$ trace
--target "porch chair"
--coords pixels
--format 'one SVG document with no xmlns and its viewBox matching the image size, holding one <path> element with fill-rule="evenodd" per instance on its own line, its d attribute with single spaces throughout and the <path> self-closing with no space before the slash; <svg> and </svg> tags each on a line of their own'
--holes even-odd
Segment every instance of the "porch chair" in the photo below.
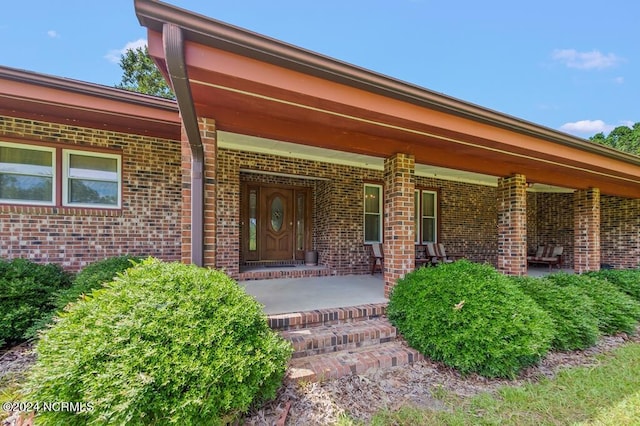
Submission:
<svg viewBox="0 0 640 426">
<path fill-rule="evenodd" d="M 372 265 L 371 270 L 371 274 L 373 275 L 378 267 L 381 273 L 383 273 L 383 265 L 384 257 L 382 245 L 381 243 L 372 243 L 371 248 L 372 249 L 371 258 Z"/>
<path fill-rule="evenodd" d="M 427 251 L 429 256 L 432 260 L 432 264 L 443 263 L 451 263 L 456 260 L 456 256 L 448 255 L 443 243 L 426 243 Z"/>
</svg>

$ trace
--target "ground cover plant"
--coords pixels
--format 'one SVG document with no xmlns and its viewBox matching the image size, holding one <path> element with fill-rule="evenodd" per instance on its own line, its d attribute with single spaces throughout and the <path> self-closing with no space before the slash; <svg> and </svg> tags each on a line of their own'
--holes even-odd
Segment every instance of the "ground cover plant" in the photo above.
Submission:
<svg viewBox="0 0 640 426">
<path fill-rule="evenodd" d="M 55 296 L 58 291 L 67 288 L 71 282 L 71 276 L 56 264 L 38 264 L 25 259 L 17 258 L 9 261 L 0 259 L 0 346 L 18 343 L 25 340 L 28 329 L 54 308 L 55 304 Z"/>
<path fill-rule="evenodd" d="M 632 333 L 636 330 L 637 323 L 640 318 L 640 303 L 621 291 L 609 281 L 593 276 L 562 273 L 556 273 L 548 276 L 547 278 L 557 285 L 564 286 L 572 286 L 581 290 L 593 300 L 593 304 L 598 322 L 598 327 L 603 334 L 612 334 L 620 332 Z"/>
<path fill-rule="evenodd" d="M 92 405 L 93 409 L 74 414 L 69 412 L 41 412 L 36 419 L 38 424 L 186 424 L 221 424 L 232 421 L 254 403 L 273 397 L 282 380 L 291 350 L 290 345 L 268 327 L 260 305 L 222 272 L 193 266 L 148 259 L 115 278 L 113 282 L 68 306 L 52 326 L 41 333 L 36 347 L 38 358 L 22 391 L 27 401 L 74 401 Z"/>
<path fill-rule="evenodd" d="M 419 269 L 399 280 L 390 297 L 387 313 L 389 318 L 410 345 L 435 361 L 440 361 L 465 373 L 475 372 L 490 377 L 512 377 L 525 366 L 533 364 L 547 353 L 554 335 L 553 323 L 548 314 L 526 295 L 506 276 L 496 271 L 493 267 L 461 260 L 454 263 Z"/>
<path fill-rule="evenodd" d="M 570 350 L 585 349 L 595 344 L 600 334 L 598 326 L 598 320 L 593 300 L 582 290 L 575 286 L 564 286 L 556 285 L 554 281 L 544 278 L 522 277 L 511 277 L 514 283 L 548 313 L 554 323 L 554 337 L 552 343 L 552 349 L 565 351 Z"/>
</svg>

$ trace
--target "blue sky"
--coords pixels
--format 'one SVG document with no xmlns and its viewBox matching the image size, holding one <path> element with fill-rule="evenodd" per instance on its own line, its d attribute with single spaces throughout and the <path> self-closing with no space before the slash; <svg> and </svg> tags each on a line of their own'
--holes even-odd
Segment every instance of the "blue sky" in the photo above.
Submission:
<svg viewBox="0 0 640 426">
<path fill-rule="evenodd" d="M 466 0 L 334 0 L 312 1 L 298 0 L 274 1 L 236 0 L 232 1 L 172 0 L 171 4 L 451 96 L 549 127 L 584 137 L 622 125 L 640 122 L 640 42 L 640 2 L 625 0 L 596 1 L 592 0 L 538 1 L 488 0 L 481 2 Z M 4 1 L 0 22 L 0 64 L 7 66 L 112 86 L 120 81 L 119 55 L 127 46 L 137 46 L 146 41 L 146 31 L 137 22 L 132 0 L 89 1 L 83 0 Z"/>
</svg>

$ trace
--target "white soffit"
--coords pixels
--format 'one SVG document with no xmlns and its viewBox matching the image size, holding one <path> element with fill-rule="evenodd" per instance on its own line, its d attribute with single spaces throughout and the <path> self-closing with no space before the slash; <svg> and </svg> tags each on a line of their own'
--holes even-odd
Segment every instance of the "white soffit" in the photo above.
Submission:
<svg viewBox="0 0 640 426">
<path fill-rule="evenodd" d="M 384 167 L 384 159 L 377 157 L 352 153 L 257 137 L 222 131 L 217 131 L 218 147 L 232 150 L 252 152 L 287 157 L 365 168 L 382 171 Z M 496 187 L 497 183 L 497 177 L 493 176 L 423 164 L 416 164 L 415 173 L 418 176 Z M 527 190 L 535 192 L 571 192 L 574 190 L 539 184 L 535 184 Z"/>
</svg>

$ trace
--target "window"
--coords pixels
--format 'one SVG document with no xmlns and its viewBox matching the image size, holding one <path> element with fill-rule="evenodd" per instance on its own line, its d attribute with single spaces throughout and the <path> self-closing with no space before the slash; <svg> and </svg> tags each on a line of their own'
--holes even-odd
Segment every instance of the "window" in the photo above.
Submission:
<svg viewBox="0 0 640 426">
<path fill-rule="evenodd" d="M 53 205 L 55 198 L 55 148 L 48 148 L 34 147 L 4 142 L 0 142 L 0 201 L 21 204 L 32 204 Z"/>
<path fill-rule="evenodd" d="M 423 244 L 429 242 L 437 242 L 437 232 L 438 226 L 437 221 L 438 205 L 437 192 L 425 190 L 416 190 L 414 198 L 415 218 L 415 240 L 417 244 Z"/>
<path fill-rule="evenodd" d="M 120 207 L 120 156 L 111 154 L 90 153 L 72 150 L 64 150 L 63 165 L 64 175 L 63 198 L 63 205 L 68 206 L 105 207 Z"/>
<path fill-rule="evenodd" d="M 0 141 L 0 202 L 16 204 L 57 205 L 76 207 L 121 208 L 121 155 L 46 147 L 41 147 Z M 55 160 L 62 158 L 62 168 Z"/>
<path fill-rule="evenodd" d="M 382 242 L 382 185 L 364 184 L 364 225 L 365 243 Z"/>
</svg>

